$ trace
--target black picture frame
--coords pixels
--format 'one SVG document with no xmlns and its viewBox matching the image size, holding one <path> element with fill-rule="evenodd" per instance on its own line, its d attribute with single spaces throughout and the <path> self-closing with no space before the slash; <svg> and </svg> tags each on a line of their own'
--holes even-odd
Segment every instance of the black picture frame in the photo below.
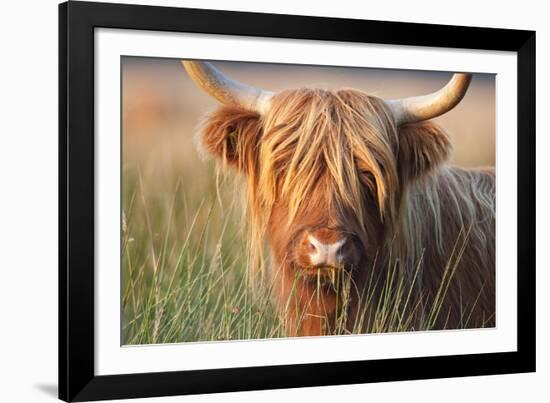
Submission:
<svg viewBox="0 0 550 403">
<path fill-rule="evenodd" d="M 59 398 L 68 401 L 81 401 L 330 385 L 527 372 L 535 371 L 535 32 L 514 30 L 295 16 L 149 6 L 78 2 L 59 4 Z M 518 172 L 517 351 L 513 352 L 291 365 L 96 376 L 94 370 L 94 29 L 99 27 L 112 28 L 336 41 L 509 51 L 517 52 L 517 140 Z"/>
</svg>

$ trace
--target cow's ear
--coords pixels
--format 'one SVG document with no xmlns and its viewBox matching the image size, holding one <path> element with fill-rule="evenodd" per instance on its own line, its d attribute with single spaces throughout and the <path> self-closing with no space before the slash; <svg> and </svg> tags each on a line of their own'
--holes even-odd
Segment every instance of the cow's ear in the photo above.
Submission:
<svg viewBox="0 0 550 403">
<path fill-rule="evenodd" d="M 202 149 L 208 154 L 213 156 L 224 165 L 235 168 L 242 172 L 247 172 L 253 169 L 256 159 L 256 147 L 261 135 L 261 130 L 260 115 L 242 108 L 231 106 L 225 106 L 220 108 L 206 118 L 203 123 L 199 134 L 200 138 L 199 141 Z"/>
<path fill-rule="evenodd" d="M 435 169 L 449 158 L 452 152 L 452 146 L 448 136 L 440 127 L 428 121 L 419 123 L 409 124 L 403 126 L 399 128 L 399 144 L 398 167 L 402 183 L 420 178 L 429 173 Z"/>
</svg>

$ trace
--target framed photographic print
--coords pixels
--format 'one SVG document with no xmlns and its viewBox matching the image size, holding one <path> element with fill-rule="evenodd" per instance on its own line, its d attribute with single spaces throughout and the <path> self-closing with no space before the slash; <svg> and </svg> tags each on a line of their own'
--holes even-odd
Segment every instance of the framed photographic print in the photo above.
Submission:
<svg viewBox="0 0 550 403">
<path fill-rule="evenodd" d="M 70 1 L 59 6 L 60 137 L 59 398 L 78 401 L 527 372 L 535 370 L 535 33 L 530 31 L 355 20 Z"/>
</svg>

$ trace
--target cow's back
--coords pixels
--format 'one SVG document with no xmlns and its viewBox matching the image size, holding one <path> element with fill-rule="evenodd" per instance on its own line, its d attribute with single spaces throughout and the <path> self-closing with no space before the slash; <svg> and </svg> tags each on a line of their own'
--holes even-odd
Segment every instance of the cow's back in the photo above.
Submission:
<svg viewBox="0 0 550 403">
<path fill-rule="evenodd" d="M 406 201 L 404 234 L 406 270 L 420 270 L 418 286 L 425 295 L 424 313 L 429 316 L 437 308 L 438 314 L 434 321 L 436 328 L 454 328 L 489 327 L 495 325 L 495 176 L 494 169 L 466 169 L 446 167 L 411 186 Z"/>
</svg>

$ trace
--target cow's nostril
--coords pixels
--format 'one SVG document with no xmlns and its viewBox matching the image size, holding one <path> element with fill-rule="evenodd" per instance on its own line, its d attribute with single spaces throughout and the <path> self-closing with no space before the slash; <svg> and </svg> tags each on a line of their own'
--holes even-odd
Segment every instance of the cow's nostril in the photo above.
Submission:
<svg viewBox="0 0 550 403">
<path fill-rule="evenodd" d="M 314 243 L 310 242 L 309 241 L 308 246 L 309 250 L 313 252 L 314 252 L 318 249 L 317 248 Z"/>
</svg>

